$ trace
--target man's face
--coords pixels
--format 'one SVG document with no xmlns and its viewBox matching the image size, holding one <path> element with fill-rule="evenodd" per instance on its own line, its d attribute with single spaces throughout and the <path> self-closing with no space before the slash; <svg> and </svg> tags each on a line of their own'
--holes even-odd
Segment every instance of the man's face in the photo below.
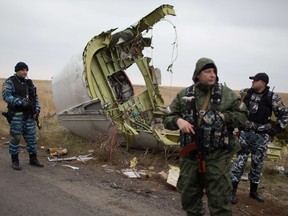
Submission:
<svg viewBox="0 0 288 216">
<path fill-rule="evenodd" d="M 28 74 L 28 70 L 27 69 L 24 69 L 17 71 L 16 74 L 19 78 L 26 78 Z"/>
<path fill-rule="evenodd" d="M 262 89 L 265 88 L 266 84 L 264 81 L 260 80 L 254 80 L 253 79 L 251 88 L 257 91 Z"/>
<path fill-rule="evenodd" d="M 200 73 L 197 77 L 199 81 L 200 82 L 206 85 L 214 85 L 216 82 L 217 74 L 215 69 L 213 68 L 209 68 L 207 69 L 200 72 Z"/>
</svg>

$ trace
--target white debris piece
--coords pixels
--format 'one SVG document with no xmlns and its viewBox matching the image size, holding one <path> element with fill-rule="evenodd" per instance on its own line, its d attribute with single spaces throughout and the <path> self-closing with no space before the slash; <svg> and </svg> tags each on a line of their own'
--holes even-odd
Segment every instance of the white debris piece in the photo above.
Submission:
<svg viewBox="0 0 288 216">
<path fill-rule="evenodd" d="M 76 160 L 84 162 L 92 159 L 92 157 L 93 159 L 92 154 L 87 154 L 89 155 L 81 155 L 72 157 L 64 158 L 53 158 L 47 157 L 48 161 L 50 162 L 63 161 L 67 161 Z"/>
<path fill-rule="evenodd" d="M 132 169 L 128 168 L 127 169 L 123 169 L 121 170 L 124 175 L 130 178 L 140 178 L 140 174 L 138 173 L 136 169 Z"/>
<path fill-rule="evenodd" d="M 65 164 L 66 165 L 62 165 L 62 166 L 71 168 L 75 170 L 78 170 L 80 168 L 78 167 L 77 167 Z"/>
<path fill-rule="evenodd" d="M 169 165 L 170 168 L 168 174 L 167 183 L 175 187 L 177 186 L 178 178 L 179 178 L 180 168 L 176 166 Z"/>
</svg>

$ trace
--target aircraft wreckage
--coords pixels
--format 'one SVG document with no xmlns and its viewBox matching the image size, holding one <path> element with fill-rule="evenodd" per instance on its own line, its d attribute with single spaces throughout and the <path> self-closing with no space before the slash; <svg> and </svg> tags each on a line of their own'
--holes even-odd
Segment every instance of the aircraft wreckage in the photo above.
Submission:
<svg viewBox="0 0 288 216">
<path fill-rule="evenodd" d="M 176 16 L 173 6 L 169 5 L 162 5 L 143 18 L 135 24 L 122 31 L 114 33 L 115 29 L 104 32 L 94 37 L 87 43 L 82 55 L 72 57 L 70 61 L 64 68 L 53 76 L 52 83 L 52 90 L 53 100 L 58 117 L 59 123 L 73 133 L 82 137 L 92 140 L 97 140 L 96 132 L 108 132 L 111 125 L 116 125 L 118 131 L 125 139 L 128 147 L 132 146 L 138 148 L 164 149 L 164 147 L 179 146 L 178 139 L 178 134 L 174 134 L 163 130 L 157 129 L 156 125 L 161 123 L 164 108 L 164 102 L 159 90 L 159 86 L 161 75 L 160 70 L 151 65 L 151 58 L 144 55 L 143 52 L 144 48 L 151 47 L 152 37 L 143 37 L 144 33 L 148 32 L 154 25 L 168 15 Z M 126 73 L 126 70 L 135 63 L 145 81 L 146 90 L 135 96 L 132 83 Z"/>
</svg>

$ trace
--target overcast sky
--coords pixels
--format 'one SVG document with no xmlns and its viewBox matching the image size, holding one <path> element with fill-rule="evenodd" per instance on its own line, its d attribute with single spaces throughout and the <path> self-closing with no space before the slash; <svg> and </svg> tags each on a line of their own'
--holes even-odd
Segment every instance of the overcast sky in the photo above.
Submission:
<svg viewBox="0 0 288 216">
<path fill-rule="evenodd" d="M 0 0 L 0 7 L 0 77 L 5 78 L 13 74 L 15 64 L 20 61 L 26 62 L 30 68 L 28 76 L 32 79 L 51 80 L 54 74 L 61 70 L 71 57 L 82 52 L 87 42 L 93 37 L 112 28 L 116 28 L 120 31 L 133 24 L 162 4 L 173 4 L 177 17 L 167 16 L 166 21 L 155 24 L 153 31 L 154 45 L 153 55 L 154 59 L 153 64 L 162 70 L 162 85 L 189 86 L 192 82 L 191 78 L 197 60 L 202 57 L 208 57 L 213 59 L 217 65 L 220 82 L 225 82 L 231 89 L 239 89 L 252 86 L 248 77 L 259 72 L 266 72 L 270 77 L 270 86 L 278 92 L 288 92 L 288 76 L 286 71 L 288 64 L 288 0 L 282 0 L 197 0 L 157 0 L 29 0 Z M 173 67 L 173 75 L 165 71 L 171 62 L 173 46 L 176 36 L 172 25 L 176 25 L 178 48 L 178 55 Z M 133 74 L 128 74 L 134 84 L 138 82 L 137 77 L 133 77 Z"/>
</svg>

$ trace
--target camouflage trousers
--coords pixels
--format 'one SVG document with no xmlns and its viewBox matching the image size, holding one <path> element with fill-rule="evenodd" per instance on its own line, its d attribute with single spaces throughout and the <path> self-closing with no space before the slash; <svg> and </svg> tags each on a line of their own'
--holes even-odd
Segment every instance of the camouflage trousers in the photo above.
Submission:
<svg viewBox="0 0 288 216">
<path fill-rule="evenodd" d="M 181 199 L 182 207 L 187 213 L 187 215 L 192 215 L 196 216 L 200 215 L 204 215 L 204 211 L 202 199 L 205 191 L 208 199 L 208 207 L 211 215 L 224 216 L 228 216 L 232 215 L 231 205 L 229 199 L 232 190 L 230 174 L 230 161 L 231 157 L 226 157 L 224 158 L 219 158 L 211 160 L 206 162 L 206 174 L 198 173 L 197 168 L 197 160 L 192 160 L 187 158 L 181 159 L 180 164 L 180 175 L 177 184 L 177 189 L 181 194 Z"/>
<path fill-rule="evenodd" d="M 250 152 L 251 154 L 251 169 L 248 174 L 249 180 L 254 183 L 259 184 L 260 180 L 260 177 L 264 162 L 264 160 L 268 146 L 269 138 L 269 134 L 260 133 L 256 133 L 252 131 L 240 131 L 239 141 L 242 149 L 238 152 L 237 157 L 232 166 L 231 173 L 231 178 L 233 182 L 239 182 L 243 174 L 248 158 Z"/>
<path fill-rule="evenodd" d="M 27 151 L 29 154 L 33 154 L 37 153 L 36 144 L 36 125 L 34 119 L 32 118 L 25 119 L 23 115 L 15 115 L 12 119 L 11 123 L 10 124 L 10 134 L 9 153 L 12 154 L 18 154 L 19 152 L 19 145 L 21 137 L 22 135 L 26 143 L 26 147 Z"/>
</svg>

